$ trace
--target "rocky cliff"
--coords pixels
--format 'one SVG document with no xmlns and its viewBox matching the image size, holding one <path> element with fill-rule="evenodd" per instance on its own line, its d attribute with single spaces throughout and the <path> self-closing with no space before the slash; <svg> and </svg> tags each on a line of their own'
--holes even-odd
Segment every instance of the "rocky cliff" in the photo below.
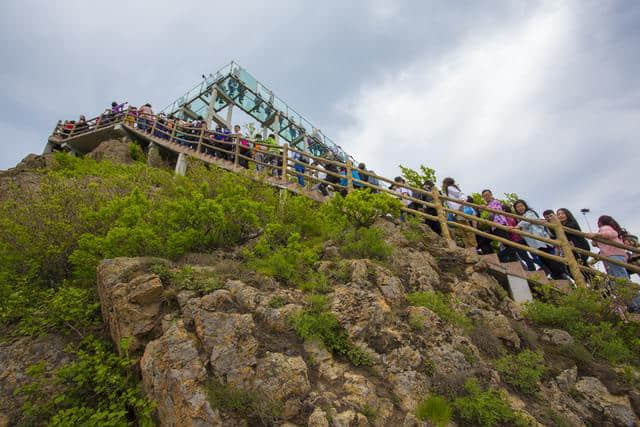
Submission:
<svg viewBox="0 0 640 427">
<path fill-rule="evenodd" d="M 332 233 L 309 233 L 307 247 L 295 240 L 307 233 L 305 221 L 289 216 L 283 206 L 308 214 L 309 206 L 288 204 L 290 200 L 261 187 L 255 194 L 260 206 L 271 207 L 272 222 L 248 231 L 236 225 L 237 211 L 230 211 L 228 224 L 237 228 L 236 235 L 219 237 L 203 251 L 172 250 L 172 256 L 121 257 L 117 254 L 162 254 L 166 241 L 148 249 L 143 240 L 127 240 L 131 235 L 155 238 L 182 220 L 173 214 L 179 205 L 174 199 L 207 183 L 195 199 L 220 203 L 210 210 L 205 202 L 187 212 L 181 226 L 197 244 L 199 234 L 212 233 L 220 222 L 191 224 L 190 215 L 226 212 L 225 198 L 238 193 L 244 184 L 197 168 L 195 176 L 174 180 L 170 172 L 153 172 L 131 158 L 130 150 L 115 140 L 101 145 L 90 158 L 131 165 L 100 167 L 54 156 L 30 156 L 14 169 L 0 173 L 0 250 L 4 250 L 0 264 L 1 328 L 4 337 L 0 342 L 0 426 L 110 416 L 109 410 L 81 418 L 98 407 L 109 408 L 109 399 L 132 393 L 118 416 L 116 425 L 141 423 L 135 387 L 137 381 L 147 399 L 154 402 L 152 421 L 162 426 L 257 425 L 305 426 L 586 425 L 640 426 L 640 377 L 639 370 L 640 326 L 621 323 L 607 308 L 607 299 L 592 291 L 562 297 L 549 288 L 536 289 L 539 306 L 517 306 L 477 254 L 448 246 L 424 224 L 377 219 L 361 248 L 345 248 L 360 230 L 350 226 Z M 121 356 L 99 349 L 119 375 L 107 376 L 105 381 L 133 383 L 127 391 L 76 393 L 68 403 L 59 393 L 77 383 L 79 372 L 64 367 L 88 354 L 68 350 L 90 334 L 110 339 Z M 145 218 L 154 197 L 169 199 L 167 218 Z M 52 235 L 41 223 L 66 225 Z M 136 187 L 150 198 L 125 198 Z M 297 231 L 281 236 L 285 227 L 298 220 Z M 265 259 L 281 268 L 296 266 L 292 271 L 266 268 Z M 33 220 L 22 219 L 15 211 L 27 216 L 34 205 Z M 316 213 L 305 220 L 321 227 Z M 183 243 L 177 231 L 168 243 Z M 29 272 L 37 256 L 39 274 Z M 139 210 L 127 210 L 135 201 L 141 204 Z M 15 219 L 26 231 L 11 228 Z M 110 241 L 112 222 L 119 227 Z M 54 199 L 53 208 L 38 201 Z M 382 253 L 366 246 L 384 245 Z M 266 234 L 274 240 L 265 250 Z M 134 228 L 142 221 L 151 229 Z M 101 212 L 108 221 L 95 221 Z M 91 196 L 77 198 L 85 189 Z M 30 252 L 29 244 L 43 247 Z"/>
</svg>

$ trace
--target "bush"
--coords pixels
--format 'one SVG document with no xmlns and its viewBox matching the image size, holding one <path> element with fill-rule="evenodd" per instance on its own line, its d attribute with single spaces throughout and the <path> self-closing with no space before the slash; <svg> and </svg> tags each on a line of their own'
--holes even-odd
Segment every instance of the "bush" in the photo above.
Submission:
<svg viewBox="0 0 640 427">
<path fill-rule="evenodd" d="M 276 425 L 282 414 L 282 408 L 280 403 L 270 400 L 268 397 L 253 391 L 243 390 L 228 384 L 223 384 L 215 379 L 210 379 L 206 384 L 206 390 L 209 402 L 212 408 L 232 412 L 243 418 L 249 419 L 255 421 L 248 424 L 253 425 Z"/>
<path fill-rule="evenodd" d="M 593 355 L 613 363 L 620 363 L 624 362 L 638 364 L 640 352 L 640 339 L 637 338 L 640 331 L 640 324 L 632 322 L 625 324 L 620 323 L 618 319 L 612 316 L 609 307 L 609 302 L 599 292 L 587 289 L 578 289 L 571 293 L 559 297 L 554 301 L 545 302 L 539 301 L 533 301 L 527 304 L 525 314 L 530 320 L 539 325 L 560 328 L 567 331 L 578 341 L 583 343 Z"/>
<path fill-rule="evenodd" d="M 287 240 L 286 245 L 282 246 L 273 246 L 269 240 L 268 236 L 260 240 L 256 245 L 252 254 L 249 254 L 250 262 L 250 266 L 260 273 L 277 278 L 277 279 L 286 283 L 298 284 L 303 282 L 311 276 L 311 268 L 318 258 L 319 249 L 303 242 L 299 233 L 292 233 Z"/>
<path fill-rule="evenodd" d="M 129 147 L 129 152 L 131 159 L 137 162 L 146 162 L 146 155 L 138 143 L 130 142 Z"/>
<path fill-rule="evenodd" d="M 366 228 L 362 227 L 348 232 L 344 237 L 344 242 L 341 247 L 341 252 L 345 257 L 352 258 L 365 258 L 383 260 L 388 259 L 392 252 L 392 247 L 384 241 L 383 231 L 377 228 Z"/>
<path fill-rule="evenodd" d="M 305 340 L 316 338 L 323 342 L 327 349 L 336 354 L 347 358 L 354 366 L 369 365 L 372 363 L 370 356 L 364 351 L 350 342 L 346 333 L 339 323 L 334 314 L 326 309 L 326 297 L 317 295 L 309 296 L 309 306 L 306 310 L 298 312 L 291 317 L 291 321 L 298 336 Z"/>
<path fill-rule="evenodd" d="M 466 396 L 456 398 L 453 403 L 457 416 L 466 423 L 482 426 L 490 427 L 500 425 L 527 425 L 523 421 L 521 417 L 516 414 L 507 401 L 504 391 L 491 388 L 483 391 L 475 378 L 470 378 L 465 384 Z"/>
<path fill-rule="evenodd" d="M 528 394 L 533 394 L 539 390 L 538 384 L 541 377 L 546 370 L 544 363 L 544 357 L 542 351 L 525 350 L 516 355 L 507 355 L 495 361 L 495 366 L 504 381 L 509 384 L 515 387 L 522 392 Z"/>
<path fill-rule="evenodd" d="M 346 197 L 338 196 L 332 198 L 330 205 L 334 210 L 343 214 L 350 223 L 356 227 L 368 227 L 372 225 L 377 218 L 389 214 L 395 216 L 399 215 L 402 204 L 398 199 L 392 197 L 385 193 L 372 193 L 369 189 L 350 192 Z"/>
<path fill-rule="evenodd" d="M 90 336 L 83 340 L 78 347 L 69 349 L 75 356 L 75 360 L 61 367 L 56 373 L 57 381 L 63 385 L 62 392 L 54 396 L 44 395 L 40 391 L 44 386 L 41 376 L 42 370 L 37 367 L 28 370 L 38 387 L 23 387 L 17 390 L 17 394 L 26 394 L 31 397 L 23 409 L 25 423 L 41 424 L 45 421 L 47 425 L 59 426 L 78 425 L 91 425 L 122 426 L 131 425 L 152 426 L 153 422 L 151 416 L 154 406 L 141 394 L 131 368 L 135 361 L 115 354 L 111 346 Z"/>
<path fill-rule="evenodd" d="M 431 394 L 420 402 L 416 409 L 415 414 L 418 419 L 422 421 L 428 421 L 438 427 L 446 426 L 450 422 L 453 412 L 452 408 L 448 401 L 444 398 L 435 394 Z"/>
<path fill-rule="evenodd" d="M 451 323 L 466 330 L 471 328 L 471 321 L 464 315 L 456 311 L 451 305 L 448 297 L 444 294 L 440 292 L 415 292 L 407 294 L 407 299 L 410 305 L 426 307 L 437 314 L 443 321 Z"/>
</svg>

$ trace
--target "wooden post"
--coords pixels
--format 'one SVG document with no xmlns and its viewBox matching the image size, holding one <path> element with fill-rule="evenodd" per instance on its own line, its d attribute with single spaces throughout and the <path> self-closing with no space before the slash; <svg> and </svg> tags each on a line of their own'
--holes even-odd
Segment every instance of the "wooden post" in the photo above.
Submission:
<svg viewBox="0 0 640 427">
<path fill-rule="evenodd" d="M 157 120 L 157 116 L 155 119 L 154 117 L 153 123 L 150 134 L 152 137 L 154 136 L 156 127 Z"/>
<path fill-rule="evenodd" d="M 551 222 L 558 241 L 564 253 L 564 257 L 567 261 L 570 272 L 577 286 L 582 287 L 586 287 L 586 283 L 584 277 L 574 254 L 563 227 L 558 218 L 554 215 Z"/>
<path fill-rule="evenodd" d="M 173 124 L 171 133 L 171 137 L 170 142 L 177 142 L 175 139 L 177 126 L 178 124 L 178 119 L 176 118 L 173 119 Z"/>
<path fill-rule="evenodd" d="M 352 164 L 350 159 L 347 159 L 346 166 L 346 171 L 347 187 L 347 191 L 351 191 L 353 188 L 353 179 L 352 168 Z"/>
<path fill-rule="evenodd" d="M 235 154 L 234 159 L 234 165 L 237 167 L 239 164 L 239 157 L 240 149 L 239 151 L 240 141 L 240 137 L 238 136 L 236 137 L 235 138 L 235 145 L 234 150 Z"/>
<path fill-rule="evenodd" d="M 205 127 L 201 125 L 201 129 L 199 134 L 199 138 L 196 150 L 198 154 L 199 153 L 201 152 L 201 148 L 204 136 Z"/>
<path fill-rule="evenodd" d="M 286 182 L 287 180 L 288 155 L 288 151 L 289 147 L 287 142 L 283 145 L 282 162 L 282 172 L 281 179 Z"/>
<path fill-rule="evenodd" d="M 439 220 L 441 227 L 442 232 L 442 236 L 447 240 L 455 243 L 452 238 L 450 231 L 448 227 L 447 218 L 447 214 L 441 202 L 440 195 L 438 190 L 435 184 L 432 188 L 433 203 L 435 204 L 435 208 L 437 212 L 437 216 Z"/>
</svg>

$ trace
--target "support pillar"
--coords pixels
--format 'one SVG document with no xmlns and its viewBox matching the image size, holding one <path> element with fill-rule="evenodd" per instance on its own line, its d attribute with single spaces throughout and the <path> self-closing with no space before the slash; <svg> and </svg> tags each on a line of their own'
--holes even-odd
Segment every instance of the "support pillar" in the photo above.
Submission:
<svg viewBox="0 0 640 427">
<path fill-rule="evenodd" d="M 217 87 L 213 85 L 212 90 L 211 97 L 209 103 L 206 114 L 205 119 L 207 126 L 208 129 L 214 129 L 214 127 L 212 127 L 212 123 L 215 112 L 215 106 L 217 98 Z"/>
<path fill-rule="evenodd" d="M 175 173 L 179 175 L 184 176 L 186 175 L 187 165 L 187 156 L 183 153 L 179 153 L 177 162 L 176 164 Z"/>
<path fill-rule="evenodd" d="M 152 142 L 150 142 L 147 155 L 147 165 L 151 167 L 158 167 L 162 165 L 162 161 L 158 145 Z"/>
<path fill-rule="evenodd" d="M 232 118 L 233 108 L 233 104 L 229 104 L 227 112 L 226 121 L 230 130 L 232 130 Z"/>
</svg>

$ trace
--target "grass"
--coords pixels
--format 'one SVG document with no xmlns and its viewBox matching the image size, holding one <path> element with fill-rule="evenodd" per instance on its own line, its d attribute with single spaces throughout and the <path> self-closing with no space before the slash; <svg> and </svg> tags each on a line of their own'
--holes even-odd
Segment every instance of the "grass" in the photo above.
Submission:
<svg viewBox="0 0 640 427">
<path fill-rule="evenodd" d="M 525 394 L 534 395 L 539 389 L 539 380 L 546 370 L 544 363 L 544 354 L 540 351 L 525 350 L 515 355 L 507 355 L 495 361 L 494 364 L 496 368 L 500 373 L 503 380 Z"/>
<path fill-rule="evenodd" d="M 292 315 L 291 320 L 294 329 L 299 337 L 305 340 L 316 338 L 320 339 L 328 349 L 335 354 L 345 357 L 355 366 L 370 366 L 372 363 L 371 357 L 363 350 L 350 342 L 345 330 L 340 326 L 338 321 L 334 314 L 326 309 L 327 301 L 326 297 L 319 295 L 313 295 L 308 298 L 308 305 L 307 309 Z"/>
<path fill-rule="evenodd" d="M 265 396 L 253 391 L 243 390 L 228 384 L 223 384 L 219 381 L 215 379 L 210 379 L 206 384 L 206 390 L 209 402 L 213 408 L 231 412 L 243 418 L 256 420 L 263 425 L 274 425 L 281 418 L 282 410 L 281 406 L 278 402 L 272 401 Z"/>
<path fill-rule="evenodd" d="M 451 405 L 444 397 L 434 394 L 430 394 L 419 403 L 415 411 L 416 417 L 421 421 L 428 421 L 436 427 L 445 427 L 450 421 L 453 414 L 453 409 Z"/>
<path fill-rule="evenodd" d="M 465 330 L 469 330 L 472 325 L 471 321 L 464 315 L 455 310 L 451 305 L 450 300 L 447 295 L 440 292 L 414 292 L 407 295 L 407 299 L 410 305 L 426 307 L 437 314 L 445 322 L 450 323 Z"/>
</svg>

